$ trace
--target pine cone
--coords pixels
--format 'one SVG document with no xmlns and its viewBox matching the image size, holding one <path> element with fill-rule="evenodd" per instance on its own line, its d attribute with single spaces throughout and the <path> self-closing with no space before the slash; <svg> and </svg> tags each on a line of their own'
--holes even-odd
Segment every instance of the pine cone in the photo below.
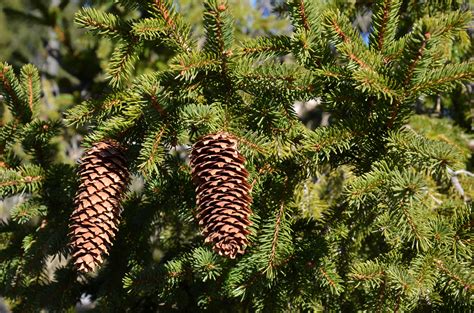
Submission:
<svg viewBox="0 0 474 313">
<path fill-rule="evenodd" d="M 194 144 L 191 155 L 191 163 L 193 180 L 197 186 L 196 190 L 198 211 L 197 218 L 203 228 L 202 233 L 206 237 L 205 242 L 213 242 L 214 250 L 221 255 L 235 258 L 237 254 L 243 254 L 248 242 L 247 236 L 250 232 L 247 228 L 251 223 L 249 217 L 251 213 L 250 204 L 252 200 L 250 194 L 251 187 L 247 180 L 249 174 L 244 166 L 245 159 L 237 150 L 237 141 L 228 133 L 222 132 L 205 136 Z"/>
<path fill-rule="evenodd" d="M 102 255 L 108 253 L 116 233 L 120 218 L 121 210 L 120 201 L 127 185 L 129 174 L 121 146 L 113 140 L 106 140 L 95 144 L 85 154 L 81 160 L 79 172 L 81 182 L 75 198 L 75 208 L 70 219 L 70 234 L 74 263 L 79 271 L 86 272 L 93 270 L 103 262 Z"/>
</svg>

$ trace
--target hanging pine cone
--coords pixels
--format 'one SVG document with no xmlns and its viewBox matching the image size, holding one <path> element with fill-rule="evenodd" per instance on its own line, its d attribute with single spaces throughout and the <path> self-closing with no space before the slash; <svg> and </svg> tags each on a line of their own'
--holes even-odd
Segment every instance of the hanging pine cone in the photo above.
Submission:
<svg viewBox="0 0 474 313">
<path fill-rule="evenodd" d="M 198 211 L 197 218 L 203 228 L 202 233 L 206 237 L 205 242 L 210 242 L 214 244 L 214 250 L 221 255 L 235 258 L 237 254 L 243 254 L 248 242 L 247 236 L 250 232 L 247 228 L 251 223 L 249 217 L 251 213 L 250 206 L 251 200 L 250 191 L 251 187 L 247 181 L 249 174 L 244 166 L 245 159 L 237 150 L 237 141 L 228 133 L 222 132 L 205 136 L 194 144 L 191 155 L 191 163 L 193 180 L 197 186 L 196 190 Z"/>
<path fill-rule="evenodd" d="M 79 172 L 81 182 L 75 198 L 75 208 L 70 219 L 70 234 L 74 263 L 79 271 L 86 272 L 93 270 L 103 262 L 102 255 L 108 253 L 117 230 L 121 212 L 120 200 L 126 188 L 129 177 L 126 161 L 119 143 L 111 139 L 94 144 L 85 154 L 81 160 Z"/>
</svg>

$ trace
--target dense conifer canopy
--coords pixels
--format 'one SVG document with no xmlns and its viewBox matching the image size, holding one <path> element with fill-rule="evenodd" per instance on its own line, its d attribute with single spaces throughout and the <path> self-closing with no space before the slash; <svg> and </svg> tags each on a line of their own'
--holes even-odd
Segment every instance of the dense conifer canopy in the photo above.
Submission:
<svg viewBox="0 0 474 313">
<path fill-rule="evenodd" d="M 192 1 L 151 0 L 79 1 L 85 7 L 72 9 L 78 2 L 63 0 L 44 5 L 42 1 L 6 2 L 1 18 L 20 20 L 49 31 L 36 55 L 26 48 L 6 51 L 0 64 L 0 202 L 0 295 L 14 312 L 69 312 L 89 298 L 97 312 L 246 311 L 279 312 L 322 311 L 467 312 L 473 303 L 472 248 L 472 200 L 474 188 L 469 99 L 474 74 L 470 29 L 472 14 L 464 1 L 330 1 L 302 0 L 274 1 L 271 15 L 265 0 L 246 7 L 241 1 L 205 0 L 199 7 Z M 77 172 L 81 151 L 111 140 L 120 146 L 120 170 L 132 176 L 126 192 L 119 197 L 123 209 L 120 223 L 102 264 L 89 273 L 77 272 L 68 234 L 75 194 L 84 187 Z M 195 187 L 196 177 L 210 179 L 202 159 L 190 164 L 191 146 L 213 134 L 227 134 L 212 144 L 217 146 L 230 137 L 235 158 L 221 176 L 231 176 L 236 166 L 244 187 L 234 189 L 246 195 L 230 212 L 239 217 L 239 206 L 247 210 L 239 222 L 245 230 L 233 237 L 239 250 L 226 259 L 227 247 L 214 251 L 201 232 L 208 218 L 195 212 L 205 195 Z M 21 35 L 16 40 L 34 45 L 34 39 Z M 46 54 L 43 64 L 34 58 Z M 100 162 L 111 163 L 105 156 Z"/>
</svg>

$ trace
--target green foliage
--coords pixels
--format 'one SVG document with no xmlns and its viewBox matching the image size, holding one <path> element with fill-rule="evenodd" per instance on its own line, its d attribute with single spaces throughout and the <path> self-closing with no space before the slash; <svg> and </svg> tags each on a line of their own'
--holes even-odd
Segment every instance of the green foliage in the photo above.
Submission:
<svg viewBox="0 0 474 313">
<path fill-rule="evenodd" d="M 48 82 L 61 80 L 30 65 L 23 66 L 18 77 L 10 64 L 0 64 L 1 125 L 0 134 L 0 197 L 4 203 L 13 202 L 0 226 L 0 283 L 2 294 L 17 312 L 71 310 L 83 296 L 90 296 L 97 311 L 260 311 L 267 312 L 330 311 L 467 311 L 472 304 L 472 199 L 474 195 L 471 151 L 467 144 L 473 137 L 447 119 L 423 109 L 436 97 L 443 100 L 465 92 L 465 86 L 474 76 L 466 29 L 471 17 L 457 1 L 424 2 L 379 0 L 372 5 L 362 0 L 357 7 L 346 1 L 288 1 L 279 12 L 291 20 L 292 30 L 256 32 L 257 26 L 239 16 L 241 4 L 219 0 L 205 1 L 199 10 L 202 26 L 190 20 L 192 3 L 184 1 L 119 1 L 113 5 L 107 1 L 79 10 L 74 17 L 78 27 L 90 30 L 83 49 L 65 33 L 60 51 L 65 58 L 80 59 L 79 71 L 66 61 L 61 64 L 71 88 L 71 97 L 45 114 L 49 105 Z M 107 138 L 118 140 L 124 147 L 134 179 L 124 199 L 122 223 L 106 263 L 95 273 L 78 277 L 68 257 L 67 226 L 77 186 L 74 162 L 64 159 L 65 148 L 80 139 L 83 147 Z M 237 139 L 239 151 L 246 157 L 253 199 L 250 243 L 244 256 L 233 260 L 222 258 L 205 245 L 195 218 L 195 192 L 188 161 L 189 148 L 200 136 L 219 131 L 229 132 Z M 311 130 L 302 123 L 295 103 L 316 103 L 313 112 L 331 115 L 326 124 Z M 49 9 L 39 4 L 33 16 L 23 16 L 31 22 L 58 28 L 58 22 L 44 23 L 42 18 L 65 11 L 69 1 Z M 372 12 L 371 32 L 365 42 L 354 18 L 364 12 Z M 59 119 L 66 109 L 65 122 Z"/>
<path fill-rule="evenodd" d="M 1 168 L 0 177 L 0 194 L 2 198 L 11 195 L 23 193 L 30 193 L 37 192 L 41 188 L 43 176 L 44 176 L 43 171 L 39 166 L 32 165 L 28 165 L 19 168 L 15 170 L 3 168 Z"/>
<path fill-rule="evenodd" d="M 21 79 L 18 79 L 14 72 L 12 67 L 7 64 L 3 63 L 0 66 L 0 91 L 5 99 L 6 103 L 15 117 L 22 123 L 26 123 L 30 121 L 34 113 L 37 113 L 40 90 L 41 90 L 37 69 L 30 65 L 25 65 L 21 71 Z"/>
</svg>

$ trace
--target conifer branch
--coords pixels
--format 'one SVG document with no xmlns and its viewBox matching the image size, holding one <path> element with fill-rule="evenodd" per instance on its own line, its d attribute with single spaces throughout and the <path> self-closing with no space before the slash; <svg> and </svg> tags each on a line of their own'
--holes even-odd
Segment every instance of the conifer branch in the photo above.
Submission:
<svg viewBox="0 0 474 313">
<path fill-rule="evenodd" d="M 394 87 L 392 82 L 384 76 L 374 71 L 363 69 L 353 72 L 353 77 L 359 84 L 356 88 L 364 91 L 368 91 L 376 94 L 378 98 L 388 98 L 392 101 L 397 102 L 400 96 L 398 91 Z"/>
<path fill-rule="evenodd" d="M 443 261 L 439 259 L 434 259 L 434 265 L 449 277 L 459 283 L 463 286 L 465 290 L 470 290 L 474 289 L 474 285 L 469 283 L 469 282 L 464 281 L 459 275 L 457 275 L 447 268 Z"/>
<path fill-rule="evenodd" d="M 313 132 L 310 132 L 308 137 L 302 143 L 304 150 L 310 153 L 316 153 L 315 157 L 320 161 L 328 159 L 331 153 L 338 153 L 349 149 L 353 144 L 353 139 L 359 135 L 359 132 L 348 129 L 344 127 L 332 126 L 324 127 L 317 129 Z"/>
<path fill-rule="evenodd" d="M 380 27 L 380 30 L 378 34 L 378 39 L 377 41 L 378 45 L 378 49 L 381 51 L 383 48 L 384 41 L 387 24 L 390 8 L 392 4 L 392 0 L 387 0 L 383 1 L 383 7 L 382 12 L 383 10 L 383 16 Z"/>
<path fill-rule="evenodd" d="M 274 228 L 273 237 L 271 245 L 271 251 L 268 262 L 267 267 L 268 268 L 274 268 L 275 262 L 275 258 L 277 247 L 281 221 L 284 214 L 284 210 L 285 206 L 283 202 L 282 202 L 280 206 L 279 212 L 278 212 Z"/>
<path fill-rule="evenodd" d="M 361 67 L 368 70 L 373 68 L 363 61 L 361 57 L 354 52 L 361 49 L 360 44 L 353 41 L 354 30 L 350 30 L 351 34 L 347 34 L 340 22 L 348 23 L 346 20 L 340 21 L 341 17 L 337 13 L 331 12 L 326 15 L 325 22 L 326 27 L 337 37 L 332 40 L 338 47 L 349 59 L 353 61 Z"/>
<path fill-rule="evenodd" d="M 430 71 L 416 78 L 413 85 L 408 92 L 415 94 L 422 92 L 429 92 L 433 93 L 438 92 L 444 92 L 448 91 L 458 84 L 471 79 L 474 77 L 474 63 L 470 62 L 462 62 L 464 63 L 452 64 L 447 64 L 439 68 Z"/>
<path fill-rule="evenodd" d="M 266 56 L 270 57 L 275 56 L 280 56 L 288 54 L 291 52 L 291 39 L 287 36 L 274 36 L 270 37 L 266 37 L 256 40 L 245 42 L 240 49 L 240 54 L 249 57 L 255 57 Z"/>
<path fill-rule="evenodd" d="M 153 2 L 155 10 L 158 14 L 164 21 L 169 31 L 170 35 L 175 41 L 179 49 L 184 52 L 191 52 L 191 47 L 188 42 L 188 30 L 184 27 L 178 27 L 177 23 L 179 18 L 175 13 L 170 10 L 167 2 L 163 0 L 155 0 Z"/>
<path fill-rule="evenodd" d="M 429 32 L 423 34 L 423 37 L 420 48 L 417 51 L 417 52 L 407 70 L 407 73 L 405 73 L 405 79 L 403 85 L 408 85 L 412 78 L 415 69 L 418 63 L 422 58 L 425 51 L 426 45 L 431 36 Z"/>
<path fill-rule="evenodd" d="M 71 126 L 75 125 L 78 126 L 84 125 L 87 123 L 91 123 L 94 118 L 96 118 L 100 120 L 102 116 L 106 116 L 108 112 L 109 113 L 120 108 L 124 101 L 123 96 L 126 100 L 125 94 L 119 93 L 107 96 L 105 99 L 95 100 L 87 100 L 80 104 L 73 107 L 66 112 L 66 116 L 65 121 L 66 125 Z"/>
<path fill-rule="evenodd" d="M 134 34 L 139 37 L 144 39 L 151 40 L 159 38 L 164 32 L 164 27 L 159 19 L 147 18 L 133 24 L 132 29 Z"/>
<path fill-rule="evenodd" d="M 378 300 L 377 312 L 383 312 L 382 310 L 384 302 L 386 286 L 386 278 L 385 280 L 386 275 L 384 273 L 384 279 L 380 285 L 378 293 L 377 301 Z"/>
<path fill-rule="evenodd" d="M 353 274 L 350 276 L 358 280 L 372 280 L 376 278 L 378 278 L 384 275 L 385 274 L 384 271 L 378 271 L 380 272 L 371 273 L 368 275 L 366 275 L 358 273 Z"/>
<path fill-rule="evenodd" d="M 264 147 L 260 146 L 250 141 L 243 137 L 233 134 L 234 137 L 241 143 L 251 148 L 252 149 L 257 151 L 262 154 L 265 154 L 269 151 Z"/>
<path fill-rule="evenodd" d="M 3 181 L 0 182 L 0 187 L 17 186 L 17 185 L 28 184 L 36 182 L 42 179 L 44 177 L 40 176 L 25 176 L 19 179 Z"/>
<path fill-rule="evenodd" d="M 323 276 L 333 288 L 337 288 L 337 287 L 336 283 L 332 280 L 328 274 L 324 269 L 323 267 L 320 267 L 319 270 L 322 274 Z"/>
<path fill-rule="evenodd" d="M 141 162 L 137 167 L 147 176 L 152 173 L 152 168 L 157 174 L 159 171 L 157 164 L 158 162 L 163 160 L 163 158 L 159 158 L 158 154 L 164 154 L 164 150 L 159 148 L 162 143 L 162 139 L 168 127 L 168 124 L 165 124 L 156 132 L 152 136 L 148 136 L 145 140 L 142 150 L 140 153 L 140 157 Z"/>
<path fill-rule="evenodd" d="M 138 52 L 142 45 L 134 41 L 130 42 L 125 41 L 121 41 L 115 48 L 114 52 L 112 54 L 107 72 L 109 76 L 111 85 L 114 87 L 118 87 L 125 83 L 125 82 L 132 73 L 135 67 L 135 63 L 138 59 Z"/>
<path fill-rule="evenodd" d="M 175 30 L 175 24 L 171 16 L 170 12 L 166 6 L 163 0 L 155 0 L 154 3 L 158 11 L 161 15 L 165 21 L 168 26 L 172 29 Z"/>
<path fill-rule="evenodd" d="M 206 30 L 206 41 L 204 49 L 208 53 L 212 55 L 214 54 L 220 60 L 221 72 L 224 78 L 224 82 L 226 86 L 226 93 L 228 96 L 232 89 L 232 87 L 229 76 L 229 70 L 228 65 L 229 59 L 234 53 L 231 47 L 233 40 L 232 20 L 228 12 L 228 5 L 226 1 L 220 0 L 211 0 L 204 3 L 205 7 L 204 22 Z"/>
<path fill-rule="evenodd" d="M 417 240 L 417 241 L 421 243 L 423 238 L 422 237 L 419 231 L 418 227 L 415 223 L 413 217 L 408 210 L 406 205 L 403 201 L 401 204 L 402 211 L 404 215 L 407 220 L 408 224 L 410 227 Z"/>
<path fill-rule="evenodd" d="M 370 35 L 370 46 L 385 54 L 390 47 L 393 46 L 397 30 L 398 20 L 398 14 L 401 4 L 401 0 L 382 0 L 376 2 L 374 5 L 372 19 L 372 27 L 373 29 Z"/>
<path fill-rule="evenodd" d="M 187 81 L 192 81 L 201 73 L 206 73 L 210 71 L 217 71 L 221 65 L 220 61 L 213 58 L 206 54 L 202 53 L 198 53 L 194 54 L 189 54 L 179 55 L 172 61 L 171 68 L 174 71 L 178 72 L 178 75 L 183 78 Z"/>
<path fill-rule="evenodd" d="M 0 63 L 0 92 L 4 97 L 6 101 L 7 106 L 10 108 L 11 112 L 16 119 L 23 123 L 29 122 L 31 118 L 31 112 L 27 104 L 22 100 L 27 98 L 11 66 L 5 63 Z"/>
<path fill-rule="evenodd" d="M 295 33 L 304 33 L 309 34 L 312 32 L 316 32 L 318 26 L 315 22 L 318 18 L 314 11 L 314 3 L 310 1 L 300 0 L 288 0 L 287 3 L 291 16 L 292 23 L 295 28 Z"/>
<path fill-rule="evenodd" d="M 25 97 L 27 98 L 23 101 L 28 103 L 28 107 L 33 117 L 38 114 L 38 110 L 41 93 L 40 79 L 39 77 L 38 70 L 33 65 L 29 64 L 22 67 L 21 72 L 21 81 Z"/>
<path fill-rule="evenodd" d="M 27 81 L 28 87 L 28 105 L 31 111 L 33 111 L 33 85 L 31 77 L 29 77 Z"/>
<path fill-rule="evenodd" d="M 308 18 L 305 11 L 305 5 L 303 0 L 299 0 L 299 4 L 298 8 L 299 14 L 301 18 L 302 23 L 305 30 L 308 31 L 310 30 L 310 27 L 308 22 Z"/>
<path fill-rule="evenodd" d="M 40 188 L 44 177 L 44 173 L 42 169 L 38 166 L 29 165 L 25 165 L 17 170 L 4 168 L 0 168 L 0 197 L 6 197 L 15 194 L 23 192 L 31 192 L 35 191 Z"/>
<path fill-rule="evenodd" d="M 99 35 L 107 35 L 111 37 L 127 37 L 128 33 L 129 25 L 125 23 L 116 15 L 109 13 L 99 11 L 93 8 L 85 7 L 75 15 L 75 22 L 82 27 L 87 28 L 92 32 Z"/>
<path fill-rule="evenodd" d="M 10 110 L 0 118 L 0 198 L 14 196 L 22 202 L 11 209 L 8 224 L 0 223 L 0 283 L 15 311 L 67 311 L 87 288 L 98 311 L 145 310 L 156 307 L 164 311 L 221 310 L 231 302 L 237 311 L 342 311 L 356 308 L 371 311 L 468 311 L 473 288 L 470 278 L 470 215 L 471 171 L 464 170 L 470 155 L 464 132 L 449 121 L 417 115 L 408 120 L 417 99 L 417 108 L 431 103 L 419 95 L 434 94 L 440 97 L 459 97 L 448 111 L 465 113 L 465 89 L 455 90 L 461 95 L 445 94 L 463 81 L 474 79 L 472 62 L 458 62 L 469 57 L 465 29 L 472 15 L 439 3 L 403 7 L 403 18 L 398 28 L 401 0 L 377 0 L 373 5 L 368 46 L 349 18 L 357 7 L 352 3 L 286 0 L 292 26 L 287 35 L 245 39 L 248 28 L 262 21 L 238 7 L 234 24 L 226 0 L 206 0 L 204 4 L 205 37 L 202 48 L 193 42 L 191 32 L 201 26 L 187 27 L 178 11 L 194 19 L 195 2 L 177 3 L 172 0 L 120 0 L 105 10 L 85 8 L 76 15 L 77 22 L 95 35 L 87 39 L 93 43 L 70 56 L 76 46 L 61 10 L 74 1 L 61 0 L 60 10 L 29 0 L 43 16 L 39 19 L 60 37 L 57 53 L 66 72 L 72 59 L 80 68 L 72 74 L 81 80 L 79 86 L 58 81 L 62 94 L 72 87 L 72 98 L 93 97 L 102 90 L 109 95 L 72 106 L 67 113 L 67 123 L 86 127 L 65 129 L 61 122 L 45 118 L 52 108 L 43 109 L 36 71 L 26 67 L 16 76 L 11 66 L 0 64 L 0 99 Z M 78 237 L 94 236 L 95 231 L 120 228 L 116 243 L 98 275 L 82 276 L 79 285 L 70 264 L 53 269 L 46 280 L 45 269 L 51 255 L 67 256 L 65 223 L 76 193 L 92 209 L 73 218 L 84 223 L 77 232 Z M 221 259 L 209 249 L 201 246 L 192 215 L 196 205 L 209 207 L 199 219 L 214 236 L 251 239 L 244 254 L 232 262 Z M 112 137 L 127 146 L 126 154 L 100 151 L 79 174 L 82 180 L 79 190 L 73 162 L 65 160 L 85 147 Z M 104 90 L 97 61 L 83 67 L 101 46 L 97 40 L 104 35 L 117 40 L 109 62 L 110 86 Z M 110 179 L 125 185 L 124 171 L 138 172 L 139 188 L 134 183 L 125 200 L 109 205 L 100 199 L 118 191 L 105 186 Z M 233 133 L 214 142 L 205 140 L 195 146 L 200 152 L 193 159 L 198 166 L 190 173 L 187 142 L 222 132 Z M 242 218 L 241 203 L 253 198 L 255 214 L 236 230 L 227 226 Z M 298 120 L 318 120 L 331 113 L 330 126 L 311 128 Z M 100 285 L 111 273 L 124 283 L 104 289 Z M 58 301 L 49 301 L 48 292 L 66 289 Z M 295 100 L 305 101 L 305 111 L 296 115 Z M 244 42 L 234 49 L 233 26 Z M 142 55 L 147 58 L 136 71 L 145 73 L 136 77 L 135 62 Z M 204 179 L 199 191 L 194 189 L 190 181 Z M 159 249 L 160 266 L 148 251 Z M 127 290 L 121 298 L 109 295 L 120 288 Z M 115 222 L 121 212 L 124 222 L 118 227 Z M 124 210 L 109 208 L 122 201 Z M 53 105 L 63 107 L 63 94 Z M 433 17 L 424 14 L 443 10 Z M 262 22 L 273 24 L 273 16 Z"/>
</svg>

